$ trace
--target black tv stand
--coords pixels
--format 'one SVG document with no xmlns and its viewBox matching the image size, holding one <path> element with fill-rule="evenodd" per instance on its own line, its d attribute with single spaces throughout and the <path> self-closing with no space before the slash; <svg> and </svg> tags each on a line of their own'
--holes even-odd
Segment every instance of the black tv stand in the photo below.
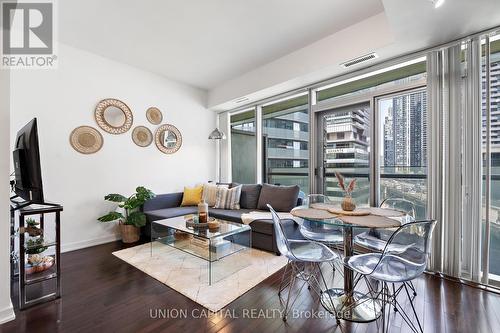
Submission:
<svg viewBox="0 0 500 333">
<path fill-rule="evenodd" d="M 60 237 L 60 215 L 63 210 L 62 205 L 51 203 L 34 203 L 30 201 L 14 200 L 19 197 L 16 195 L 11 198 L 11 260 L 11 276 L 14 280 L 18 276 L 19 295 L 19 308 L 23 309 L 30 306 L 59 298 L 61 294 L 60 271 L 60 254 L 61 250 Z M 48 239 L 44 238 L 43 244 L 33 246 L 27 243 L 28 237 L 28 232 L 26 228 L 25 221 L 27 217 L 38 216 L 40 230 L 43 232 L 38 236 L 46 237 L 45 228 L 46 221 L 45 214 L 55 214 L 54 222 L 55 232 L 54 238 Z M 47 249 L 52 248 L 53 252 L 48 255 L 53 256 L 55 261 L 52 267 L 40 273 L 30 273 L 25 270 L 26 258 L 29 258 L 29 250 L 40 248 L 38 247 Z M 27 286 L 31 286 L 36 284 L 40 286 L 35 294 L 36 297 L 28 299 Z M 47 283 L 55 280 L 55 288 L 54 292 L 47 294 L 43 294 Z M 18 248 L 16 249 L 16 239 L 18 237 Z"/>
<path fill-rule="evenodd" d="M 10 197 L 11 207 L 12 210 L 18 210 L 31 205 L 34 202 L 30 201 L 23 201 L 13 200 L 19 197 L 18 195 L 13 195 L 15 196 Z"/>
<path fill-rule="evenodd" d="M 28 200 L 22 200 L 24 201 L 18 200 L 13 200 L 20 197 L 17 195 L 13 195 L 15 196 L 10 197 L 11 207 L 12 210 L 18 210 L 32 205 L 36 205 L 52 207 L 59 207 L 60 205 L 58 204 L 46 202 L 39 203 Z"/>
</svg>

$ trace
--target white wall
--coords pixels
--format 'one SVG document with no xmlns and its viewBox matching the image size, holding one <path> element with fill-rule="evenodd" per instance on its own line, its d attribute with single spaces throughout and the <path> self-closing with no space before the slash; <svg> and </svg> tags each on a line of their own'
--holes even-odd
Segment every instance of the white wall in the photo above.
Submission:
<svg viewBox="0 0 500 333">
<path fill-rule="evenodd" d="M 12 73 L 11 92 L 11 141 L 15 138 L 15 132 L 33 117 L 38 117 L 42 168 L 46 200 L 64 204 L 62 219 L 62 239 L 63 251 L 84 247 L 116 239 L 118 232 L 116 225 L 99 223 L 95 220 L 111 207 L 103 201 L 104 194 L 116 192 L 129 195 L 139 185 L 144 185 L 159 194 L 182 190 L 186 186 L 215 179 L 215 144 L 207 139 L 209 133 L 215 128 L 216 118 L 214 113 L 206 109 L 206 92 L 164 78 L 66 45 L 59 45 L 59 67 L 55 70 L 23 70 Z M 174 124 L 183 135 L 183 145 L 177 153 L 170 155 L 161 154 L 154 144 L 146 148 L 137 147 L 131 140 L 131 131 L 121 135 L 112 135 L 101 131 L 104 138 L 104 145 L 101 151 L 92 155 L 81 155 L 69 145 L 69 135 L 74 128 L 81 125 L 89 125 L 99 128 L 94 120 L 94 109 L 98 101 L 104 98 L 117 98 L 125 102 L 131 109 L 134 115 L 134 126 L 145 125 L 154 131 L 157 127 L 148 123 L 144 112 L 151 106 L 157 106 L 164 114 L 164 123 Z"/>
<path fill-rule="evenodd" d="M 0 185 L 0 204 L 0 271 L 0 324 L 14 318 L 14 314 L 10 298 L 10 266 L 9 262 L 10 246 L 10 225 L 8 222 L 10 218 L 9 207 L 9 189 L 8 185 L 10 172 L 9 162 L 10 158 L 9 135 L 9 71 L 4 70 L 0 70 Z"/>
</svg>

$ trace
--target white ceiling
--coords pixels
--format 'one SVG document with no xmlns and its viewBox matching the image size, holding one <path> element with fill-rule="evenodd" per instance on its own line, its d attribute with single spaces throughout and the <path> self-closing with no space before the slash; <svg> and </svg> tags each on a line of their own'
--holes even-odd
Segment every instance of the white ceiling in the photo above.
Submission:
<svg viewBox="0 0 500 333">
<path fill-rule="evenodd" d="M 350 41 L 335 39 L 335 34 L 331 35 L 333 44 L 326 39 L 316 42 L 323 44 L 323 49 L 329 51 L 329 62 L 323 61 L 320 66 L 310 66 L 306 74 L 302 68 L 304 63 L 318 63 L 322 60 L 311 46 L 303 48 L 301 57 L 295 57 L 291 54 L 232 79 L 210 90 L 209 94 L 208 105 L 213 110 L 227 110 L 243 106 L 237 102 L 243 95 L 248 98 L 247 104 L 328 79 L 396 57 L 435 46 L 487 29 L 500 25 L 500 0 L 446 0 L 441 7 L 435 8 L 429 0 L 382 0 L 384 11 L 382 15 L 387 23 L 387 29 L 380 29 L 366 20 L 360 23 L 364 28 L 350 34 Z M 380 58 L 365 64 L 345 69 L 338 65 L 346 59 L 339 60 L 338 55 L 347 48 L 350 52 L 368 44 L 367 35 L 376 32 L 369 40 L 374 42 L 369 52 L 377 52 Z M 393 39 L 389 44 L 377 43 L 377 39 L 383 41 L 384 37 Z M 286 73 L 278 77 L 281 68 L 286 68 Z M 359 50 L 350 57 L 363 55 Z M 345 30 L 353 30 L 354 25 Z"/>
<path fill-rule="evenodd" d="M 61 42 L 183 82 L 200 88 L 209 89 L 333 33 L 383 11 L 381 0 L 163 0 L 149 1 L 127 0 L 65 0 L 58 2 L 59 20 L 59 38 Z"/>
<path fill-rule="evenodd" d="M 339 57 L 349 53 L 360 52 L 360 44 L 381 55 L 374 63 L 433 46 L 485 29 L 500 25 L 500 0 L 445 0 L 445 4 L 436 10 L 430 0 L 152 0 L 148 1 L 128 0 L 66 0 L 58 2 L 59 38 L 61 42 L 189 84 L 209 91 L 209 107 L 234 108 L 234 99 L 250 95 L 250 101 L 256 100 L 345 73 L 339 65 Z M 375 15 L 387 23 L 377 27 L 369 24 Z M 349 43 L 335 36 L 347 34 Z M 318 67 L 310 66 L 320 58 L 322 62 Z M 329 50 L 318 58 L 318 50 Z M 366 38 L 373 38 L 372 47 Z M 376 38 L 368 36 L 376 34 Z"/>
</svg>

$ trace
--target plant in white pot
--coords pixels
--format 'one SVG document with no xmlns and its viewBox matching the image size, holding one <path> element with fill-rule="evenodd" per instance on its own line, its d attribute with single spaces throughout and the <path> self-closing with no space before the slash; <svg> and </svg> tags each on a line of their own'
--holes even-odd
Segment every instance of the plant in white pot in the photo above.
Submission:
<svg viewBox="0 0 500 333">
<path fill-rule="evenodd" d="M 138 241 L 140 237 L 140 230 L 139 228 L 146 225 L 146 215 L 138 210 L 146 201 L 155 197 L 154 193 L 144 187 L 137 187 L 136 192 L 128 198 L 120 194 L 109 194 L 105 196 L 105 200 L 112 202 L 118 203 L 118 207 L 122 209 L 123 213 L 118 211 L 114 211 L 98 218 L 99 222 L 108 222 L 119 221 L 122 237 L 122 241 L 125 243 L 133 243 Z"/>
</svg>

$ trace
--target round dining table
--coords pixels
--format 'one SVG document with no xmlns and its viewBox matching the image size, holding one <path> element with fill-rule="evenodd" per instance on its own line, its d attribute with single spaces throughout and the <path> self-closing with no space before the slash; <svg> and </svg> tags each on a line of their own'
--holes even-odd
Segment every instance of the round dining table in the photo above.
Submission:
<svg viewBox="0 0 500 333">
<path fill-rule="evenodd" d="M 401 224 L 400 218 L 407 214 L 398 210 L 374 207 L 359 208 L 352 212 L 344 211 L 336 206 L 329 204 L 319 203 L 308 206 L 301 206 L 294 208 L 290 213 L 300 220 L 303 220 L 337 226 L 343 230 L 343 240 L 344 256 L 348 257 L 353 255 L 353 229 L 390 228 L 399 227 Z M 373 299 L 361 292 L 355 290 L 354 285 L 354 272 L 344 264 L 344 283 L 343 288 L 331 288 L 323 291 L 321 295 L 321 303 L 326 310 L 333 314 L 339 319 L 356 322 L 368 322 L 376 320 L 381 315 L 381 303 Z"/>
</svg>

